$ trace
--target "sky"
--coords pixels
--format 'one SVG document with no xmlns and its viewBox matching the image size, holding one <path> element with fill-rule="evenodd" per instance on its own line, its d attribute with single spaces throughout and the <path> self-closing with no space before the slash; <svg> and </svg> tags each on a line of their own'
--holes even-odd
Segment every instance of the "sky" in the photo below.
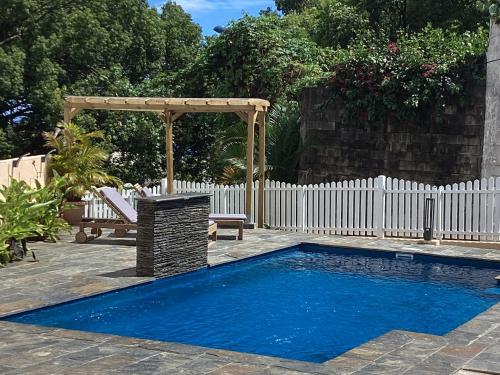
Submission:
<svg viewBox="0 0 500 375">
<path fill-rule="evenodd" d="M 205 35 L 210 35 L 214 34 L 213 28 L 218 25 L 226 25 L 232 20 L 240 18 L 246 13 L 253 15 L 258 15 L 259 11 L 270 7 L 274 9 L 275 4 L 273 0 L 176 0 L 176 3 L 182 6 L 184 10 L 192 15 L 193 20 L 201 26 Z M 149 0 L 150 5 L 156 7 L 160 7 L 166 0 Z"/>
</svg>

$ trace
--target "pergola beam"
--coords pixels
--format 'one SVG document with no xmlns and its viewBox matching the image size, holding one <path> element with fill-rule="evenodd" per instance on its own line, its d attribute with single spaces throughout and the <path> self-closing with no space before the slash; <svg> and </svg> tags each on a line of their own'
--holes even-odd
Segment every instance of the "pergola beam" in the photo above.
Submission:
<svg viewBox="0 0 500 375">
<path fill-rule="evenodd" d="M 201 98 L 137 98 L 115 97 L 91 97 L 71 96 L 66 98 L 65 104 L 73 108 L 116 110 L 141 111 L 155 111 L 162 112 L 166 110 L 177 112 L 236 112 L 238 111 L 247 112 L 251 110 L 262 111 L 266 111 L 270 104 L 267 100 L 259 99 L 223 99 L 213 98 L 209 99 Z"/>
<path fill-rule="evenodd" d="M 246 156 L 247 160 L 245 210 L 248 220 L 252 218 L 253 189 L 254 149 L 255 125 L 258 119 L 259 127 L 259 189 L 258 226 L 263 228 L 264 208 L 265 154 L 265 114 L 270 104 L 267 100 L 259 99 L 231 98 L 164 98 L 130 97 L 101 97 L 67 96 L 64 102 L 64 121 L 68 124 L 82 109 L 137 111 L 155 112 L 165 123 L 166 129 L 165 139 L 166 143 L 167 177 L 167 193 L 173 194 L 173 123 L 186 113 L 234 113 L 247 124 L 247 143 Z"/>
</svg>

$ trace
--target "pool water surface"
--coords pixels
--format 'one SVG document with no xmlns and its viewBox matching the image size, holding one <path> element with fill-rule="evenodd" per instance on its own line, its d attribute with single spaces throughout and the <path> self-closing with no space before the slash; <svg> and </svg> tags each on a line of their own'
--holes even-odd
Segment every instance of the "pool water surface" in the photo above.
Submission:
<svg viewBox="0 0 500 375">
<path fill-rule="evenodd" d="M 500 274 L 500 264 L 421 256 L 397 258 L 391 253 L 321 247 L 316 245 L 302 245 L 267 255 L 210 268 L 183 275 L 46 308 L 7 317 L 9 321 L 181 343 L 315 362 L 326 361 L 389 331 L 396 329 L 439 335 L 444 335 L 500 301 L 500 294 L 494 277 Z"/>
</svg>

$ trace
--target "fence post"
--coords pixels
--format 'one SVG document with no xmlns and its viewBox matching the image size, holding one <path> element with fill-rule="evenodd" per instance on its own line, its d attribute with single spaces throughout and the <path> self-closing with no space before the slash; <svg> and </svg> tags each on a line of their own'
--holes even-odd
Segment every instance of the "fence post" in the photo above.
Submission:
<svg viewBox="0 0 500 375">
<path fill-rule="evenodd" d="M 375 185 L 376 189 L 374 193 L 374 225 L 376 232 L 377 238 L 381 238 L 381 239 L 385 237 L 385 230 L 384 226 L 385 220 L 385 195 L 386 181 L 386 177 L 380 174 L 375 180 Z"/>
<path fill-rule="evenodd" d="M 160 180 L 160 194 L 162 195 L 166 195 L 166 179 L 164 178 Z"/>
</svg>

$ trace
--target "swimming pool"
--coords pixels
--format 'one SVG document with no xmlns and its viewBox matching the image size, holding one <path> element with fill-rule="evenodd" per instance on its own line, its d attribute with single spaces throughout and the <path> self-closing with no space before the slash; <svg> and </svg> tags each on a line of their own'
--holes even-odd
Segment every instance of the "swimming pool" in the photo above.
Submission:
<svg viewBox="0 0 500 375">
<path fill-rule="evenodd" d="M 5 318 L 10 321 L 182 343 L 316 362 L 323 362 L 393 329 L 443 335 L 500 301 L 494 277 L 500 274 L 499 263 L 473 261 L 416 255 L 412 257 L 386 252 L 323 247 L 315 245 L 302 245 L 269 254 L 113 292 L 20 314 Z"/>
</svg>

